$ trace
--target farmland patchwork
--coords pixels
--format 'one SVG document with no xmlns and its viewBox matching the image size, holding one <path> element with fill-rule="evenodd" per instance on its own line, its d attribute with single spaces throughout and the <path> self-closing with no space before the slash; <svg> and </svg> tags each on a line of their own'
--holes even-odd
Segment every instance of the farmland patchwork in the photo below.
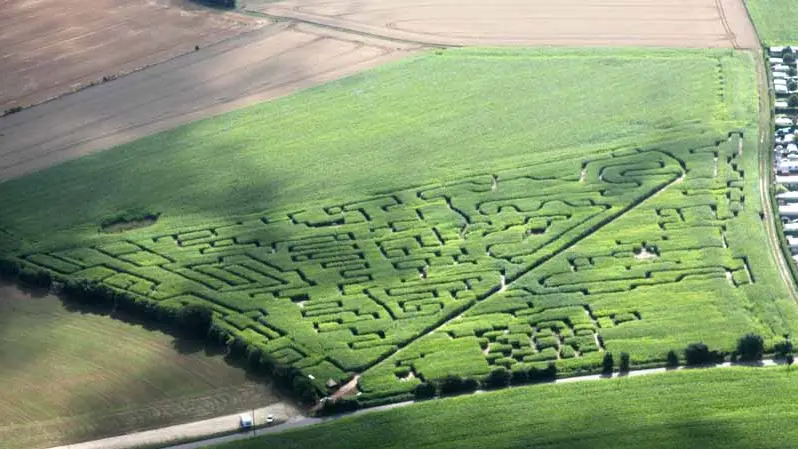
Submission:
<svg viewBox="0 0 798 449">
<path fill-rule="evenodd" d="M 87 279 L 123 293 L 142 307 L 170 313 L 189 303 L 207 304 L 216 312 L 215 329 L 234 339 L 232 346 L 281 365 L 291 365 L 327 394 L 357 374 L 361 401 L 378 401 L 412 391 L 420 382 L 452 374 L 483 377 L 498 367 L 524 372 L 554 363 L 562 375 L 598 370 L 605 352 L 628 352 L 634 365 L 663 363 L 667 352 L 697 341 L 728 352 L 744 332 L 759 332 L 771 347 L 798 317 L 766 243 L 759 194 L 755 83 L 752 58 L 737 51 L 453 49 L 434 52 L 270 103 L 177 129 L 0 185 L 3 254 L 65 280 Z M 161 214 L 154 226 L 113 234 L 100 231 L 105 218 L 136 208 Z"/>
</svg>

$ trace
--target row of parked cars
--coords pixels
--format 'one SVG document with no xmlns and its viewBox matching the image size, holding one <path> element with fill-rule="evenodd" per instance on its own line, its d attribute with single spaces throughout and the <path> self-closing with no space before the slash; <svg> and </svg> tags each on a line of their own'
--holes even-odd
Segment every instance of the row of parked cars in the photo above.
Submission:
<svg viewBox="0 0 798 449">
<path fill-rule="evenodd" d="M 790 47 L 769 47 L 769 59 L 775 97 L 775 129 L 773 142 L 774 146 L 774 160 L 777 184 L 780 186 L 776 196 L 779 206 L 779 212 L 780 218 L 784 224 L 784 231 L 794 259 L 798 264 L 798 142 L 796 138 L 798 131 L 795 118 L 791 113 L 798 110 L 798 69 L 795 62 L 798 57 L 798 47 L 794 50 Z"/>
</svg>

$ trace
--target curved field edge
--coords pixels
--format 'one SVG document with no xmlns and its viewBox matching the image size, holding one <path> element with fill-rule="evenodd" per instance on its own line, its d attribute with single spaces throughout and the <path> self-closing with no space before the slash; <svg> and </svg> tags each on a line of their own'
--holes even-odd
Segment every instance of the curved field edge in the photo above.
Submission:
<svg viewBox="0 0 798 449">
<path fill-rule="evenodd" d="M 113 318 L 74 310 L 75 304 L 62 302 L 54 296 L 29 295 L 0 282 L 0 335 L 4 348 L 0 356 L 0 381 L 10 386 L 0 398 L 0 437 L 4 449 L 42 448 L 90 440 L 235 412 L 255 406 L 261 407 L 281 400 L 263 378 L 255 378 L 226 362 L 220 354 L 208 354 L 201 343 L 179 341 L 161 331 L 123 321 L 123 316 Z"/>
<path fill-rule="evenodd" d="M 667 351 L 701 339 L 722 351 L 730 351 L 737 336 L 752 330 L 767 336 L 769 346 L 787 332 L 796 312 L 776 274 L 772 256 L 757 242 L 764 238 L 757 192 L 756 95 L 752 55 L 735 51 L 601 50 L 498 50 L 468 49 L 430 53 L 283 99 L 181 128 L 0 185 L 0 199 L 7 200 L 0 222 L 23 240 L 11 253 L 30 267 L 52 273 L 60 280 L 87 279 L 119 292 L 126 303 L 171 314 L 190 303 L 210 304 L 216 312 L 214 332 L 246 351 L 255 364 L 294 366 L 324 394 L 366 369 L 358 384 L 371 400 L 410 391 L 417 383 L 452 373 L 480 377 L 496 366 L 524 369 L 554 361 L 565 373 L 596 370 L 602 351 L 629 352 L 635 365 L 662 362 Z M 134 207 L 162 215 L 154 226 L 118 237 L 99 234 L 96 223 Z"/>
<path fill-rule="evenodd" d="M 411 447 L 512 449 L 529 447 L 558 449 L 592 447 L 597 448 L 658 448 L 691 447 L 734 449 L 790 447 L 798 436 L 791 423 L 797 418 L 792 398 L 798 387 L 791 372 L 781 367 L 763 369 L 743 368 L 685 371 L 650 376 L 571 384 L 535 386 L 435 401 L 347 418 L 302 429 L 215 446 L 214 449 L 286 448 L 298 449 L 323 446 L 330 449 L 349 447 L 390 448 Z"/>
</svg>

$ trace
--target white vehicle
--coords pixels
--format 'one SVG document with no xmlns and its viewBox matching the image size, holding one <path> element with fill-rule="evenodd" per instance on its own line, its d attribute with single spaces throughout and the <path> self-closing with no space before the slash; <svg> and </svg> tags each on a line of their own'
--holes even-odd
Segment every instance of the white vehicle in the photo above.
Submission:
<svg viewBox="0 0 798 449">
<path fill-rule="evenodd" d="M 786 72 L 790 69 L 789 68 L 787 65 L 779 64 L 775 64 L 777 65 L 773 65 L 773 71 Z"/>
<path fill-rule="evenodd" d="M 782 58 L 778 57 L 770 57 L 769 60 L 770 63 L 774 65 L 777 64 L 783 64 L 784 62 Z"/>
<path fill-rule="evenodd" d="M 249 414 L 241 414 L 240 417 L 240 428 L 243 429 L 251 429 L 253 426 L 253 419 L 251 415 Z"/>
<path fill-rule="evenodd" d="M 777 95 L 778 94 L 787 94 L 790 92 L 789 91 L 785 85 L 774 85 L 774 89 Z"/>
<path fill-rule="evenodd" d="M 777 101 L 774 103 L 775 109 L 779 110 L 780 109 L 787 109 L 789 106 L 788 102 L 784 101 Z"/>
<path fill-rule="evenodd" d="M 774 72 L 773 71 L 772 75 L 774 79 L 786 79 L 789 77 L 788 74 L 789 73 L 778 71 Z"/>
<path fill-rule="evenodd" d="M 772 55 L 780 55 L 783 53 L 784 49 L 784 47 L 776 46 L 769 48 L 769 53 Z"/>
<path fill-rule="evenodd" d="M 776 195 L 777 200 L 786 203 L 794 203 L 798 202 L 798 192 L 792 191 Z M 798 226 L 795 227 L 794 233 L 798 233 Z"/>
<path fill-rule="evenodd" d="M 785 117 L 778 117 L 775 119 L 775 123 L 777 127 L 790 127 L 794 124 L 792 119 Z"/>
<path fill-rule="evenodd" d="M 274 419 L 274 415 L 270 414 L 267 417 L 266 422 L 267 424 L 271 424 L 274 423 L 275 417 Z"/>
</svg>

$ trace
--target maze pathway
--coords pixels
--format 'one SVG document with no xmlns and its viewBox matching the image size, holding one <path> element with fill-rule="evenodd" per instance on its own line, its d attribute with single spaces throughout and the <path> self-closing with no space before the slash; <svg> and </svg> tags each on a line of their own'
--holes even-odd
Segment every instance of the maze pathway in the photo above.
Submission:
<svg viewBox="0 0 798 449">
<path fill-rule="evenodd" d="M 21 255 L 27 262 L 70 278 L 96 281 L 145 300 L 176 306 L 191 303 L 210 303 L 218 316 L 218 325 L 237 338 L 315 378 L 320 389 L 329 378 L 341 382 L 362 371 L 361 389 L 411 388 L 418 378 L 433 378 L 453 371 L 464 375 L 488 373 L 492 367 L 590 357 L 604 349 L 604 330 L 649 317 L 636 307 L 602 308 L 602 295 L 691 280 L 720 280 L 734 287 L 754 282 L 745 254 L 736 253 L 728 225 L 744 207 L 743 173 L 737 165 L 736 138 L 674 149 L 621 150 L 588 160 L 575 160 L 481 174 L 450 182 L 391 191 L 350 202 L 239 217 L 162 234 L 109 237 L 94 245 Z"/>
</svg>

